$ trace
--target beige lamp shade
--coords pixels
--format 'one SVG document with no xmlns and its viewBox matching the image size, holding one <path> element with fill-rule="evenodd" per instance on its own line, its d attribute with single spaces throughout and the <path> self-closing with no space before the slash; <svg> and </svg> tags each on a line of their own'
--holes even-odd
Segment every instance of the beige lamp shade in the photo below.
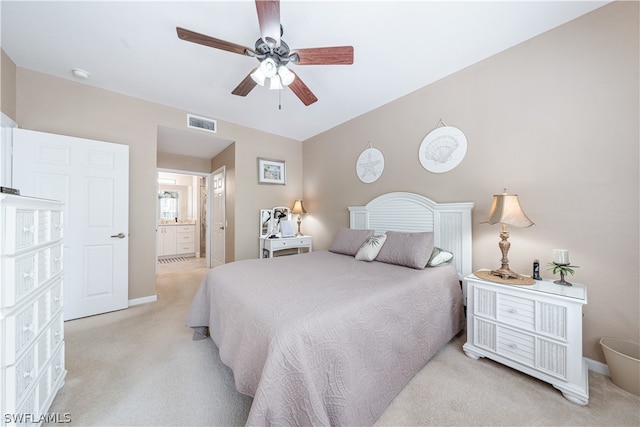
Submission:
<svg viewBox="0 0 640 427">
<path fill-rule="evenodd" d="M 299 199 L 295 200 L 295 201 L 291 211 L 292 214 L 306 214 L 307 212 L 304 207 L 303 200 Z"/>
<path fill-rule="evenodd" d="M 526 216 L 521 207 L 517 195 L 508 195 L 505 188 L 503 194 L 493 196 L 493 202 L 489 213 L 486 219 L 481 223 L 497 224 L 501 224 L 501 229 L 499 247 L 502 253 L 501 264 L 501 268 L 490 271 L 490 276 L 497 276 L 504 280 L 508 280 L 513 279 L 520 280 L 522 276 L 510 270 L 509 266 L 508 253 L 510 247 L 509 236 L 507 229 L 507 225 L 519 227 L 529 227 L 535 224 Z M 526 284 L 536 283 L 534 281 Z"/>
<path fill-rule="evenodd" d="M 520 205 L 519 200 L 517 195 L 507 195 L 506 191 L 502 194 L 493 196 L 493 202 L 489 213 L 487 217 L 482 223 L 511 225 L 518 227 L 529 227 L 534 225 L 534 224 L 523 211 Z"/>
</svg>

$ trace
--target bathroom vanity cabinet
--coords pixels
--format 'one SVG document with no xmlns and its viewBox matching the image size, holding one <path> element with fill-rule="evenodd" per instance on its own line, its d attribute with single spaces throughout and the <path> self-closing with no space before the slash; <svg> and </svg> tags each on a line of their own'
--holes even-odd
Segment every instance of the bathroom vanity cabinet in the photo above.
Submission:
<svg viewBox="0 0 640 427">
<path fill-rule="evenodd" d="M 176 224 L 158 225 L 157 242 L 157 255 L 159 258 L 177 256 L 195 256 L 195 224 L 174 223 Z"/>
</svg>

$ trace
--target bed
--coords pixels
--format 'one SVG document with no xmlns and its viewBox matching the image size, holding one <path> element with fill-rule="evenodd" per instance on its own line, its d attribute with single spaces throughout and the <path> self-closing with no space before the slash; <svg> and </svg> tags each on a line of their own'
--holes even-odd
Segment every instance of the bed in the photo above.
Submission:
<svg viewBox="0 0 640 427">
<path fill-rule="evenodd" d="M 194 329 L 194 339 L 211 337 L 219 349 L 221 360 L 232 369 L 237 390 L 254 398 L 246 425 L 372 425 L 396 395 L 433 355 L 464 327 L 464 319 L 460 279 L 471 271 L 471 203 L 438 204 L 422 196 L 410 193 L 389 193 L 375 199 L 365 206 L 350 207 L 350 228 L 338 230 L 329 250 L 282 257 L 238 261 L 212 269 L 200 285 L 188 314 L 187 325 Z M 402 264 L 398 257 L 409 257 L 409 264 L 424 265 L 416 250 L 405 251 L 408 237 L 421 245 L 430 239 L 431 245 L 454 253 L 453 263 L 438 267 L 412 268 Z M 374 261 L 362 261 L 361 247 L 384 233 L 386 239 Z"/>
</svg>

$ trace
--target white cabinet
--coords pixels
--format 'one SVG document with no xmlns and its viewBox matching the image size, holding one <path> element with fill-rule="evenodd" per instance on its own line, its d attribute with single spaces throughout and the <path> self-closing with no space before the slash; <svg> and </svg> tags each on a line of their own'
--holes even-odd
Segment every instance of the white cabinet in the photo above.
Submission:
<svg viewBox="0 0 640 427">
<path fill-rule="evenodd" d="M 463 347 L 466 355 L 471 358 L 487 357 L 547 382 L 558 388 L 569 401 L 581 405 L 587 405 L 589 399 L 587 362 L 582 355 L 582 306 L 587 303 L 586 288 L 582 285 L 564 286 L 548 281 L 538 281 L 532 286 L 507 285 L 483 280 L 474 275 L 465 277 L 467 300 L 467 341 Z"/>
<path fill-rule="evenodd" d="M 175 224 L 158 226 L 157 251 L 158 257 L 181 256 L 189 255 L 190 256 L 195 255 L 195 224 L 183 224 L 177 223 Z"/>
<path fill-rule="evenodd" d="M 187 224 L 185 225 L 179 225 L 175 226 L 176 230 L 176 244 L 175 253 L 178 255 L 195 255 L 195 225 Z"/>
<path fill-rule="evenodd" d="M 1 253 L 0 266 L 1 287 L 0 294 L 0 400 L 1 425 L 25 424 L 37 423 L 41 416 L 47 413 L 53 399 L 63 384 L 66 373 L 64 361 L 63 280 L 63 206 L 60 202 L 2 194 L 0 198 Z"/>
<path fill-rule="evenodd" d="M 168 226 L 158 226 L 157 247 L 157 256 L 170 256 L 175 254 L 176 242 L 176 230 L 175 226 L 168 225 Z"/>
</svg>

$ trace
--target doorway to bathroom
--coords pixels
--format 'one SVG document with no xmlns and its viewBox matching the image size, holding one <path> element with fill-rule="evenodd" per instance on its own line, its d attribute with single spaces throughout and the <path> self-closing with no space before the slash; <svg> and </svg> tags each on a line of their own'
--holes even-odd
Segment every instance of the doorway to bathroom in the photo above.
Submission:
<svg viewBox="0 0 640 427">
<path fill-rule="evenodd" d="M 157 257 L 156 274 L 162 274 L 208 267 L 209 241 L 207 234 L 209 227 L 209 174 L 185 171 L 159 169 L 157 183 L 156 236 L 156 253 Z"/>
</svg>

